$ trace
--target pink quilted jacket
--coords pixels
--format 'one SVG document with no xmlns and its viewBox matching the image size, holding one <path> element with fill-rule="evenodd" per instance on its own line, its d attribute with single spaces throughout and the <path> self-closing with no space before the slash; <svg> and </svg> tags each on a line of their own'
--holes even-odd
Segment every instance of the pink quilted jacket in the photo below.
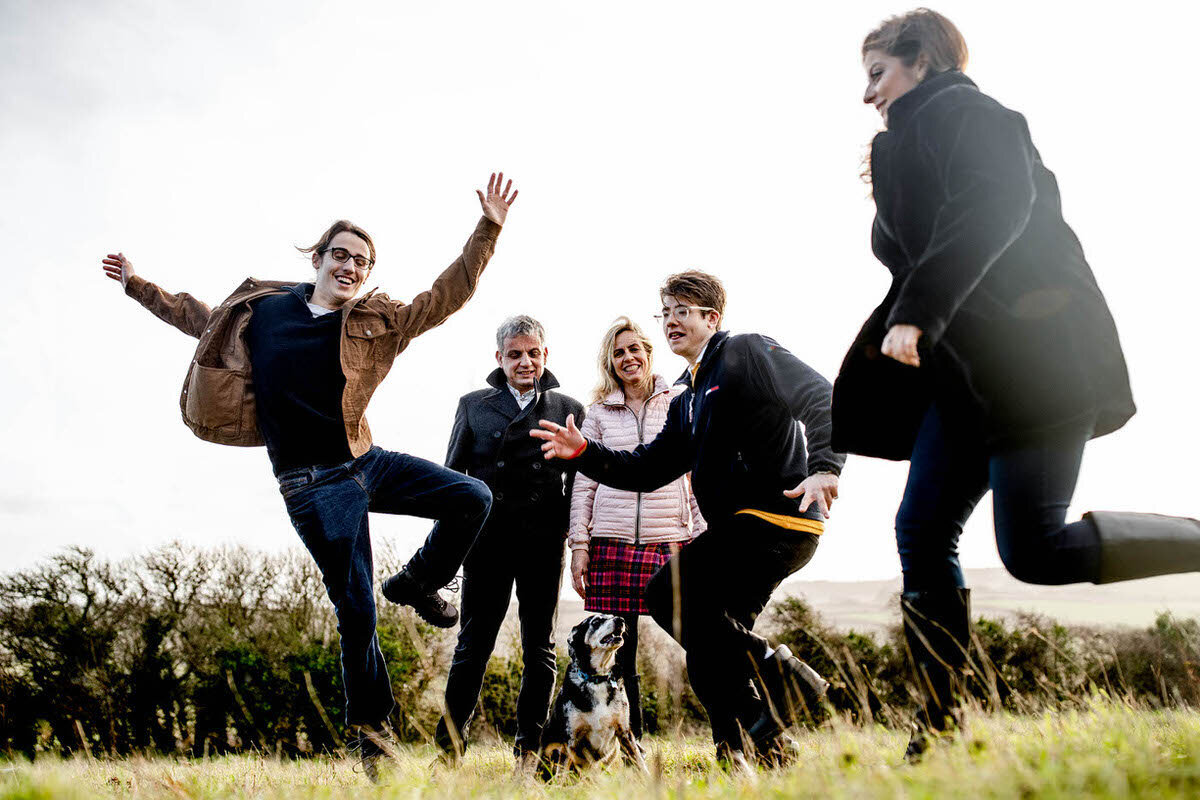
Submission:
<svg viewBox="0 0 1200 800">
<path fill-rule="evenodd" d="M 700 514 L 686 475 L 650 493 L 617 490 L 577 473 L 572 494 L 568 542 L 572 550 L 588 549 L 591 536 L 609 537 L 632 543 L 686 542 L 704 530 L 706 525 Z M 660 375 L 654 375 L 654 392 L 643 407 L 641 420 L 624 402 L 623 392 L 618 390 L 588 408 L 581 431 L 585 437 L 613 449 L 632 450 L 640 443 L 652 441 L 664 427 L 671 399 L 681 390 L 681 386 L 672 389 Z"/>
</svg>

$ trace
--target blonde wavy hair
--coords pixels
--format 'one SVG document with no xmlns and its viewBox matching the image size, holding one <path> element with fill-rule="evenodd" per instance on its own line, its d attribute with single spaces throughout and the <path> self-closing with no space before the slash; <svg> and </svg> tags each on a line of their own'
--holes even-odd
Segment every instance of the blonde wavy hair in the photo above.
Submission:
<svg viewBox="0 0 1200 800">
<path fill-rule="evenodd" d="M 623 389 L 623 384 L 612 364 L 612 354 L 617 337 L 624 332 L 631 332 L 636 336 L 645 353 L 646 365 L 640 387 L 648 393 L 653 387 L 653 345 L 642 329 L 626 315 L 617 318 L 604 335 L 599 351 L 597 362 L 601 379 L 594 389 L 592 395 L 593 402 L 599 402 L 616 390 Z"/>
</svg>

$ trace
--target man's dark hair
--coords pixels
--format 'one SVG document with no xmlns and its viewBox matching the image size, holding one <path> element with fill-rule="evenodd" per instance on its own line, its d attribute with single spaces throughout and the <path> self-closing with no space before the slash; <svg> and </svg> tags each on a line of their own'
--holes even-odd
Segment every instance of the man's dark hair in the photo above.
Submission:
<svg viewBox="0 0 1200 800">
<path fill-rule="evenodd" d="M 720 280 L 713 275 L 700 271 L 692 270 L 669 275 L 660 289 L 660 296 L 669 296 L 686 301 L 690 304 L 714 308 L 723 318 L 726 301 L 726 293 Z"/>
<path fill-rule="evenodd" d="M 325 231 L 314 245 L 302 248 L 296 247 L 301 253 L 311 253 L 322 254 L 329 246 L 330 241 L 338 234 L 342 232 L 349 232 L 363 239 L 368 246 L 371 265 L 375 263 L 376 252 L 373 240 L 367 232 L 358 226 L 347 220 L 337 220 Z"/>
</svg>

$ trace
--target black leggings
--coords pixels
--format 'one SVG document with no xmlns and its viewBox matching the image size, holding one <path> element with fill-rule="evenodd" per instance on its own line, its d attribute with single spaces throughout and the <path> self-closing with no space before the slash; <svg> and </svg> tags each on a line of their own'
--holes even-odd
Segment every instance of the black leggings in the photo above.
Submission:
<svg viewBox="0 0 1200 800">
<path fill-rule="evenodd" d="M 918 432 L 903 500 L 896 518 L 897 545 L 902 567 L 905 592 L 923 592 L 965 586 L 956 546 L 966 520 L 989 488 L 993 491 L 995 529 L 999 554 L 1009 574 L 1026 583 L 1056 585 L 1097 580 L 1100 564 L 1100 538 L 1094 526 L 1086 519 L 1067 524 L 1065 520 L 1091 426 L 1031 445 L 989 453 L 978 435 L 949 426 L 936 406 L 931 406 Z"/>
</svg>

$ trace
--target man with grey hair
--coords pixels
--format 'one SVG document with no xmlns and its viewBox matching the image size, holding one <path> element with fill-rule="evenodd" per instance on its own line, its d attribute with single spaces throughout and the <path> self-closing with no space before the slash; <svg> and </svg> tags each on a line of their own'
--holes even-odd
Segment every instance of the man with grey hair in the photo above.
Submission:
<svg viewBox="0 0 1200 800">
<path fill-rule="evenodd" d="M 447 680 L 445 710 L 434 739 L 452 763 L 463 753 L 468 724 L 477 704 L 487 664 L 516 586 L 524 671 L 516 709 L 517 733 L 514 751 L 518 772 L 530 772 L 536 766 L 541 734 L 548 717 L 556 673 L 554 630 L 574 470 L 565 462 L 545 462 L 538 442 L 528 434 L 544 418 L 564 424 L 569 414 L 580 420 L 584 407 L 572 398 L 553 390 L 559 383 L 545 367 L 548 352 L 543 326 L 530 316 L 520 315 L 505 320 L 497 331 L 496 369 L 486 379 L 491 388 L 470 392 L 459 401 L 445 465 L 487 483 L 493 494 L 492 512 L 464 562 L 460 633 Z"/>
</svg>

